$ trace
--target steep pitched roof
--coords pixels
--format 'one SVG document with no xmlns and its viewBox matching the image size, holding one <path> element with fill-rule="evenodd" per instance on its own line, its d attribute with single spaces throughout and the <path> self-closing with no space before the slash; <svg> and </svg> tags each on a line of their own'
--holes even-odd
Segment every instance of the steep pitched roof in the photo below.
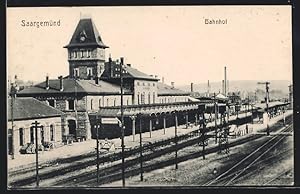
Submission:
<svg viewBox="0 0 300 194">
<path fill-rule="evenodd" d="M 84 18 L 86 19 L 81 19 L 78 24 L 68 45 L 65 46 L 65 48 L 75 47 L 80 46 L 94 46 L 102 48 L 110 48 L 104 44 L 98 31 L 91 18 Z M 85 36 L 85 40 L 83 41 L 80 40 L 81 36 Z"/>
<path fill-rule="evenodd" d="M 128 74 L 134 78 L 145 79 L 154 80 L 158 80 L 158 79 L 144 73 L 138 70 L 127 65 L 125 65 L 124 68 L 128 73 Z"/>
<path fill-rule="evenodd" d="M 96 85 L 94 80 L 77 80 L 66 78 L 67 79 L 63 79 L 63 91 L 60 91 L 60 81 L 59 79 L 49 80 L 49 88 L 47 91 L 46 87 L 46 83 L 45 81 L 41 83 L 35 85 L 31 87 L 25 88 L 26 89 L 20 91 L 17 95 L 22 96 L 27 96 L 31 94 L 69 94 L 75 93 L 94 94 L 120 94 L 120 86 L 101 80 Z M 130 93 L 130 90 L 124 89 L 124 93 Z"/>
<path fill-rule="evenodd" d="M 174 88 L 171 88 L 173 87 L 160 82 L 159 81 L 157 85 L 158 89 L 158 95 L 189 95 L 189 92 L 186 92 L 182 90 Z"/>
<path fill-rule="evenodd" d="M 124 65 L 125 74 L 124 72 L 123 77 L 124 78 L 142 79 L 149 80 L 157 81 L 160 79 L 151 76 L 136 69 L 128 65 Z M 111 68 L 115 68 L 120 66 L 119 65 L 116 61 L 112 61 L 110 62 L 106 62 L 105 64 L 107 68 L 105 68 L 105 70 L 102 75 L 101 78 L 106 79 L 110 78 L 110 74 Z M 109 67 L 110 66 L 112 67 Z"/>
<path fill-rule="evenodd" d="M 31 97 L 27 97 L 23 98 L 22 97 L 18 97 L 14 99 L 13 107 L 13 116 L 14 120 L 30 119 L 37 118 L 44 118 L 51 117 L 60 116 L 64 113 L 57 109 L 50 106 L 36 99 Z M 8 99 L 8 120 L 11 120 L 11 103 L 12 99 Z"/>
</svg>

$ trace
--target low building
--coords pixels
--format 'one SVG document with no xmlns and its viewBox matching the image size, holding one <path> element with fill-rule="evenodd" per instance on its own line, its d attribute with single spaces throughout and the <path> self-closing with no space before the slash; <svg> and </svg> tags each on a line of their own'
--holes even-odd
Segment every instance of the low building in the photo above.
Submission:
<svg viewBox="0 0 300 194">
<path fill-rule="evenodd" d="M 60 111 L 34 98 L 30 97 L 22 98 L 24 97 L 19 97 L 15 98 L 8 98 L 8 121 L 7 125 L 8 131 L 8 150 L 9 154 L 18 154 L 21 147 L 29 143 L 35 143 L 35 129 L 33 124 L 36 120 L 41 128 L 38 129 L 38 141 L 43 145 L 47 142 L 51 143 L 55 146 L 62 143 L 63 136 L 67 132 L 64 130 L 63 119 L 63 112 Z"/>
</svg>

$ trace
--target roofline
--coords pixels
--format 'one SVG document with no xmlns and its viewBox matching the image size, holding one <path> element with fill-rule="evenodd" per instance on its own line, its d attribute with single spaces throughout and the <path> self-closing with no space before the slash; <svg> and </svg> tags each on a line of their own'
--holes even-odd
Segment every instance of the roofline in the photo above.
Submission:
<svg viewBox="0 0 300 194">
<path fill-rule="evenodd" d="M 61 117 L 64 115 L 62 114 L 54 114 L 56 115 L 46 116 L 33 117 L 21 118 L 14 118 L 14 121 L 26 120 L 39 119 L 50 118 L 57 117 Z M 8 119 L 8 121 L 11 121 L 11 119 Z"/>
<path fill-rule="evenodd" d="M 109 46 L 97 44 L 95 43 L 89 43 L 91 44 L 86 43 L 84 44 L 69 44 L 62 47 L 65 48 L 69 48 L 80 47 L 78 46 L 83 47 L 90 47 L 92 46 L 98 48 L 109 48 Z"/>
<path fill-rule="evenodd" d="M 158 92 L 158 96 L 189 96 L 189 94 L 188 93 L 184 94 L 170 94 L 172 93 L 160 94 Z"/>
</svg>

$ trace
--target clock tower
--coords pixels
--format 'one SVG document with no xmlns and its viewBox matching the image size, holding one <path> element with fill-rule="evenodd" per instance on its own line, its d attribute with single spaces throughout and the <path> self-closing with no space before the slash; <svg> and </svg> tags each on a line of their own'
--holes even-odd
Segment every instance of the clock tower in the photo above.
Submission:
<svg viewBox="0 0 300 194">
<path fill-rule="evenodd" d="M 98 81 L 102 74 L 104 70 L 105 66 L 105 49 L 109 47 L 104 44 L 96 27 L 93 22 L 91 18 L 86 18 L 80 20 L 70 41 L 69 44 L 64 47 L 68 49 L 69 74 L 69 78 L 86 79 L 93 79 Z"/>
</svg>

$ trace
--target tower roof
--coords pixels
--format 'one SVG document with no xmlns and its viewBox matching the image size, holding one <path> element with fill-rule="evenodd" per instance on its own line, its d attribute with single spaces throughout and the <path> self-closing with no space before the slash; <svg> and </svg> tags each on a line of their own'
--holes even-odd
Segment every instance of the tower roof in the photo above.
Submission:
<svg viewBox="0 0 300 194">
<path fill-rule="evenodd" d="M 69 44 L 64 47 L 64 48 L 68 48 L 82 46 L 93 46 L 103 48 L 110 48 L 104 44 L 98 31 L 91 18 L 83 18 L 85 19 L 80 19 L 80 20 L 70 41 Z"/>
</svg>

